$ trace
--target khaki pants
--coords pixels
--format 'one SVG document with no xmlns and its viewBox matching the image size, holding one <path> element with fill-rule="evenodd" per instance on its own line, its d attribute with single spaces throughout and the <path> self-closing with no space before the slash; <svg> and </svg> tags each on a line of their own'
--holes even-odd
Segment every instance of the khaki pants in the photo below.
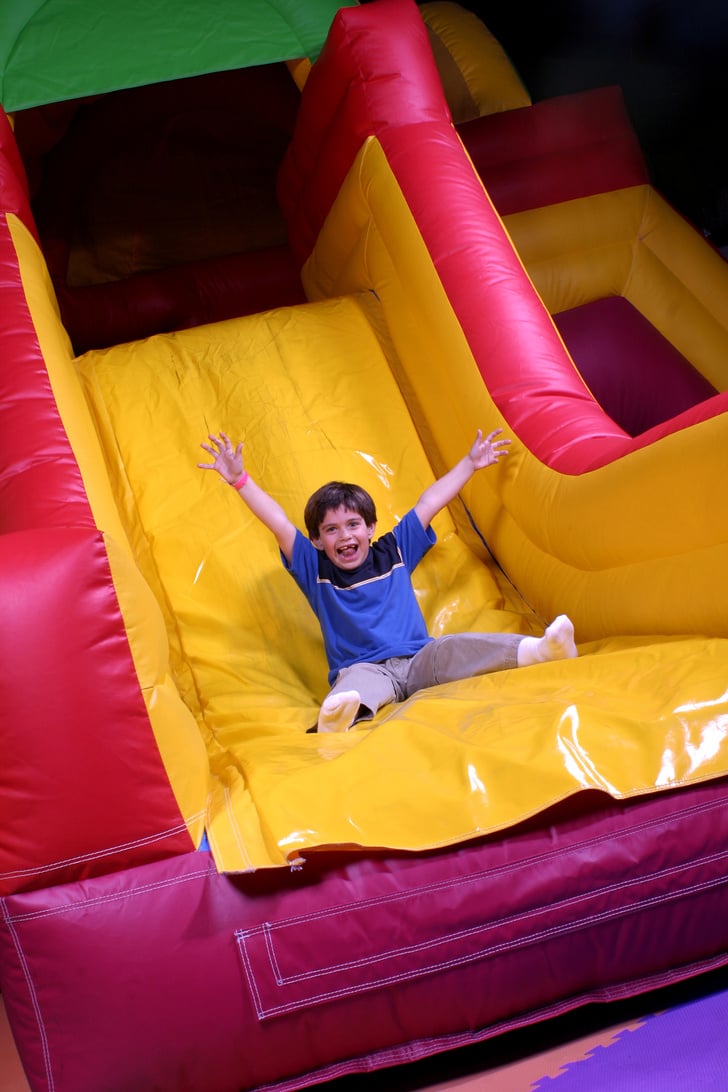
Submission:
<svg viewBox="0 0 728 1092">
<path fill-rule="evenodd" d="M 355 690 L 361 695 L 361 706 L 357 720 L 371 719 L 378 709 L 389 703 L 403 701 L 417 691 L 439 684 L 477 676 L 516 667 L 518 646 L 523 638 L 518 634 L 495 634 L 466 633 L 443 636 L 432 640 L 413 656 L 392 658 L 376 663 L 357 663 L 340 671 L 329 693 L 334 694 L 341 691 Z"/>
</svg>

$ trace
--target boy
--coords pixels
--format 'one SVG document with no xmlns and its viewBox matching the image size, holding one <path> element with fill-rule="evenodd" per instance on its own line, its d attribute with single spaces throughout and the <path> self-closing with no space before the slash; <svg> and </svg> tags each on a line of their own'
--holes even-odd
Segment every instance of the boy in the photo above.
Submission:
<svg viewBox="0 0 728 1092">
<path fill-rule="evenodd" d="M 435 515 L 449 504 L 476 471 L 494 464 L 507 454 L 510 440 L 499 437 L 500 428 L 484 438 L 480 429 L 468 454 L 427 489 L 394 530 L 374 542 L 377 518 L 373 499 L 359 486 L 332 481 L 315 492 L 306 504 L 304 516 L 308 539 L 295 527 L 279 504 L 249 477 L 243 466 L 241 442 L 234 446 L 228 435 L 209 436 L 210 444 L 200 444 L 213 458 L 213 463 L 197 463 L 200 469 L 215 470 L 238 491 L 251 511 L 276 537 L 285 566 L 306 596 L 321 625 L 329 667 L 330 690 L 321 707 L 317 727 L 318 732 L 347 731 L 360 721 L 371 719 L 384 704 L 401 701 L 422 688 L 489 672 L 577 656 L 572 622 L 564 615 L 557 617 L 540 638 L 509 634 L 466 633 L 430 638 L 409 575 L 436 540 L 430 524 Z"/>
</svg>

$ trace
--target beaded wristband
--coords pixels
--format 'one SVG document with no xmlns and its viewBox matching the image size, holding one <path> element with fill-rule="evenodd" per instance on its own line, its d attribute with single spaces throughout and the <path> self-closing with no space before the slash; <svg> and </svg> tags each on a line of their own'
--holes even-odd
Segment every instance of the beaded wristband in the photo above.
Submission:
<svg viewBox="0 0 728 1092">
<path fill-rule="evenodd" d="M 241 477 L 235 482 L 231 483 L 233 488 L 238 491 L 245 485 L 248 479 L 248 475 L 247 471 L 244 471 Z"/>
</svg>

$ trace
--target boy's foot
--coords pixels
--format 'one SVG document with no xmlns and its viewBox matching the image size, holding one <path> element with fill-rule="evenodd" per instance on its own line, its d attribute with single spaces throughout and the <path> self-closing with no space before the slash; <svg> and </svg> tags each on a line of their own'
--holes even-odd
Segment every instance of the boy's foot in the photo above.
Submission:
<svg viewBox="0 0 728 1092">
<path fill-rule="evenodd" d="M 321 705 L 318 721 L 317 730 L 324 733 L 345 732 L 351 728 L 359 711 L 361 700 L 359 692 L 355 690 L 341 691 L 328 696 Z"/>
<path fill-rule="evenodd" d="M 578 657 L 578 653 L 574 639 L 574 627 L 570 619 L 565 615 L 559 615 L 546 629 L 542 638 L 524 637 L 517 649 L 518 666 L 526 666 L 538 663 Z"/>
</svg>

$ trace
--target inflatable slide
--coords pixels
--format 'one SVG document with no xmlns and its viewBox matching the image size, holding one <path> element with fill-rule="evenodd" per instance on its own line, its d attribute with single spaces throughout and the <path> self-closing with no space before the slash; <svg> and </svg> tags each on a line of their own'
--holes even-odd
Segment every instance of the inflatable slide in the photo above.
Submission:
<svg viewBox="0 0 728 1092">
<path fill-rule="evenodd" d="M 589 575 L 584 527 L 609 561 L 617 535 L 605 517 L 634 474 L 651 472 L 654 494 L 673 500 L 681 475 L 676 449 L 686 427 L 651 440 L 625 438 L 590 395 L 453 126 L 423 21 L 411 0 L 378 0 L 339 11 L 305 83 L 278 179 L 278 200 L 306 299 L 77 351 L 61 318 L 14 135 L 2 117 L 0 260 L 2 301 L 0 400 L 2 722 L 0 987 L 30 1086 L 55 1091 L 296 1089 L 345 1073 L 368 1071 L 483 1039 L 594 1000 L 625 996 L 726 963 L 728 644 L 720 627 L 654 624 L 651 632 L 602 623 L 603 603 L 583 603 L 577 628 L 580 657 L 432 688 L 382 712 L 369 726 L 327 737 L 308 732 L 326 689 L 326 666 L 317 626 L 270 543 L 232 490 L 196 468 L 200 440 L 222 428 L 244 441 L 248 469 L 298 522 L 310 491 L 333 476 L 360 481 L 376 499 L 381 531 L 397 523 L 427 484 L 467 449 L 476 429 L 503 428 L 513 438 L 509 459 L 479 475 L 435 525 L 439 543 L 416 571 L 418 596 L 432 634 L 481 629 L 538 634 L 549 616 L 509 578 L 515 564 L 551 597 L 551 574 L 522 549 L 521 520 L 550 560 L 564 541 Z M 706 579 L 697 556 L 689 590 L 667 566 L 659 571 L 678 603 Z M 634 586 L 613 584 L 614 619 L 628 618 Z M 722 418 L 703 410 L 701 451 Z M 714 529 L 682 527 L 685 552 Z M 641 549 L 648 586 L 657 528 Z M 569 462 L 585 447 L 593 465 Z"/>
<path fill-rule="evenodd" d="M 462 124 L 458 129 L 541 298 L 551 314 L 579 371 L 526 359 L 516 387 L 509 376 L 492 374 L 490 362 L 479 360 L 487 386 L 506 419 L 524 436 L 532 456 L 505 520 L 501 505 L 484 524 L 517 587 L 546 614 L 559 602 L 579 617 L 581 634 L 671 632 L 727 634 L 722 585 L 727 530 L 721 506 L 712 501 L 727 470 L 724 440 L 728 349 L 728 263 L 651 186 L 618 88 L 606 88 L 539 103 Z"/>
</svg>

